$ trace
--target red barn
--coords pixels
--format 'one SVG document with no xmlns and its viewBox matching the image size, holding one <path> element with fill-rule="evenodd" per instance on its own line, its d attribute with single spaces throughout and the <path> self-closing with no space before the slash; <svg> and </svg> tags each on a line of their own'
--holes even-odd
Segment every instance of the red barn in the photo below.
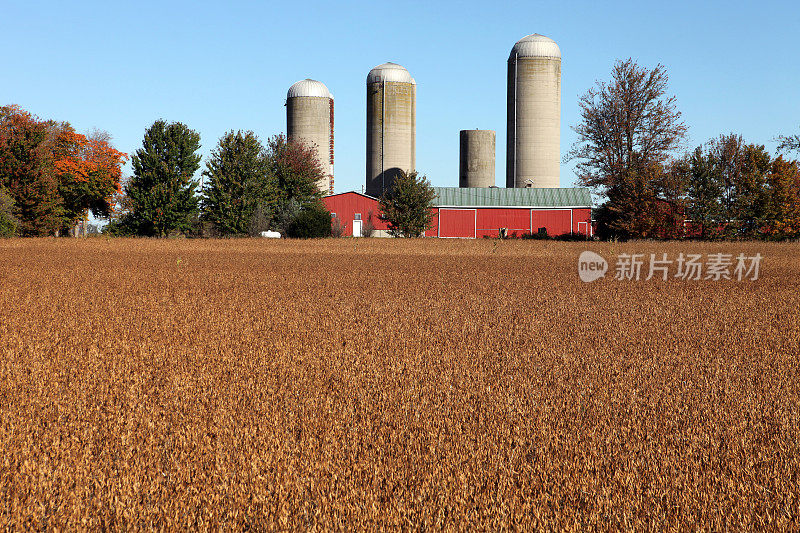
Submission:
<svg viewBox="0 0 800 533">
<path fill-rule="evenodd" d="M 573 233 L 591 235 L 591 195 L 587 188 L 558 188 L 548 189 L 526 188 L 478 188 L 434 187 L 436 193 L 433 223 L 425 235 L 431 237 L 458 238 L 497 237 L 501 228 L 505 228 L 509 236 L 520 236 L 527 233 L 537 233 L 543 229 L 551 236 Z M 379 234 L 386 234 L 387 226 L 379 218 L 378 199 L 359 193 L 349 192 L 324 197 L 323 201 L 328 209 L 345 226 L 345 235 L 359 235 L 363 223 L 371 216 L 372 224 Z"/>
<path fill-rule="evenodd" d="M 357 192 L 346 192 L 323 197 L 323 202 L 333 218 L 337 218 L 344 229 L 344 236 L 361 236 L 362 227 L 365 221 L 370 221 L 378 234 L 386 233 L 388 228 L 385 222 L 380 220 L 380 210 L 376 198 Z"/>
</svg>

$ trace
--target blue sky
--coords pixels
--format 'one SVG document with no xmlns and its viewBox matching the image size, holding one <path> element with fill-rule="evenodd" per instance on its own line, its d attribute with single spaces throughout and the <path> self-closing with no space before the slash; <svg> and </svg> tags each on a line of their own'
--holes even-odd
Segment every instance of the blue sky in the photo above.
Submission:
<svg viewBox="0 0 800 533">
<path fill-rule="evenodd" d="M 0 77 L 0 105 L 15 103 L 41 117 L 70 121 L 80 132 L 98 128 L 110 132 L 118 149 L 130 153 L 140 146 L 145 128 L 158 118 L 183 122 L 200 133 L 204 158 L 228 129 L 251 129 L 263 139 L 285 130 L 285 94 L 292 82 L 308 77 L 324 82 L 335 95 L 335 191 L 360 190 L 365 178 L 365 78 L 371 67 L 390 60 L 406 66 L 417 81 L 417 166 L 437 187 L 458 185 L 458 134 L 460 129 L 493 129 L 497 131 L 496 184 L 505 184 L 506 59 L 514 42 L 535 32 L 554 38 L 562 50 L 562 155 L 576 138 L 569 127 L 578 121 L 578 98 L 598 80 L 608 80 L 614 59 L 632 57 L 645 66 L 666 65 L 671 87 L 689 130 L 690 147 L 731 130 L 774 151 L 776 135 L 800 132 L 800 6 L 796 1 L 592 2 L 432 2 L 223 2 L 75 2 L 47 1 L 5 2 L 0 20 L 0 48 L 5 52 Z M 561 164 L 561 186 L 576 184 L 572 164 Z"/>
</svg>

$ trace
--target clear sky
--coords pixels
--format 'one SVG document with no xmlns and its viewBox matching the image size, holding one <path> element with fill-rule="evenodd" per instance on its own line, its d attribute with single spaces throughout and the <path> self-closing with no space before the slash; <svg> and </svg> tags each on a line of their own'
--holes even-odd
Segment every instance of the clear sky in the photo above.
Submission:
<svg viewBox="0 0 800 533">
<path fill-rule="evenodd" d="M 335 191 L 360 190 L 365 180 L 365 77 L 372 67 L 390 60 L 406 66 L 417 81 L 417 168 L 437 186 L 458 186 L 458 130 L 476 128 L 497 130 L 496 185 L 505 185 L 506 60 L 515 41 L 537 32 L 555 40 L 562 50 L 562 155 L 576 139 L 570 127 L 578 121 L 578 98 L 598 80 L 608 80 L 614 59 L 632 57 L 645 66 L 666 65 L 671 87 L 689 130 L 691 147 L 731 130 L 774 151 L 776 134 L 800 133 L 800 4 L 796 0 L 748 2 L 735 1 L 495 2 L 490 1 L 344 2 L 307 0 L 300 2 L 183 1 L 83 2 L 3 0 L 0 16 L 0 48 L 4 53 L 0 74 L 0 105 L 15 103 L 43 118 L 69 121 L 81 133 L 96 128 L 110 132 L 118 149 L 130 153 L 140 146 L 144 131 L 156 118 L 183 122 L 200 133 L 204 158 L 228 129 L 254 130 L 262 139 L 286 130 L 285 97 L 290 84 L 307 77 L 324 82 L 335 95 Z M 561 164 L 561 186 L 576 184 L 572 164 Z"/>
</svg>

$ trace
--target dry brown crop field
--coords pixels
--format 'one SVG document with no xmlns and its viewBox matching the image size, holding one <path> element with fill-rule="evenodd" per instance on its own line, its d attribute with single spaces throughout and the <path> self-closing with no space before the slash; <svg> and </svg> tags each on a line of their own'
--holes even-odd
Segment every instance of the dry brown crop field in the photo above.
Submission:
<svg viewBox="0 0 800 533">
<path fill-rule="evenodd" d="M 800 528 L 800 244 L 572 243 L 429 240 L 222 241 L 51 239 L 0 242 L 0 529 L 221 529 L 230 530 L 543 529 L 736 530 Z M 759 252 L 765 257 L 758 281 L 579 281 L 576 257 L 586 248 L 611 258 L 621 253 Z"/>
</svg>

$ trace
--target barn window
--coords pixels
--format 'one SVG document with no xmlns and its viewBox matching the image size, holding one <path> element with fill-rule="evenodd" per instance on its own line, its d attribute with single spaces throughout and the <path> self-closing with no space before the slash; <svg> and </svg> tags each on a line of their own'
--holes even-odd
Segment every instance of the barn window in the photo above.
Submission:
<svg viewBox="0 0 800 533">
<path fill-rule="evenodd" d="M 334 212 L 332 212 L 331 215 L 332 218 L 336 218 L 337 216 L 338 215 Z"/>
<path fill-rule="evenodd" d="M 361 220 L 361 213 L 355 213 L 354 218 L 354 220 Z"/>
</svg>

